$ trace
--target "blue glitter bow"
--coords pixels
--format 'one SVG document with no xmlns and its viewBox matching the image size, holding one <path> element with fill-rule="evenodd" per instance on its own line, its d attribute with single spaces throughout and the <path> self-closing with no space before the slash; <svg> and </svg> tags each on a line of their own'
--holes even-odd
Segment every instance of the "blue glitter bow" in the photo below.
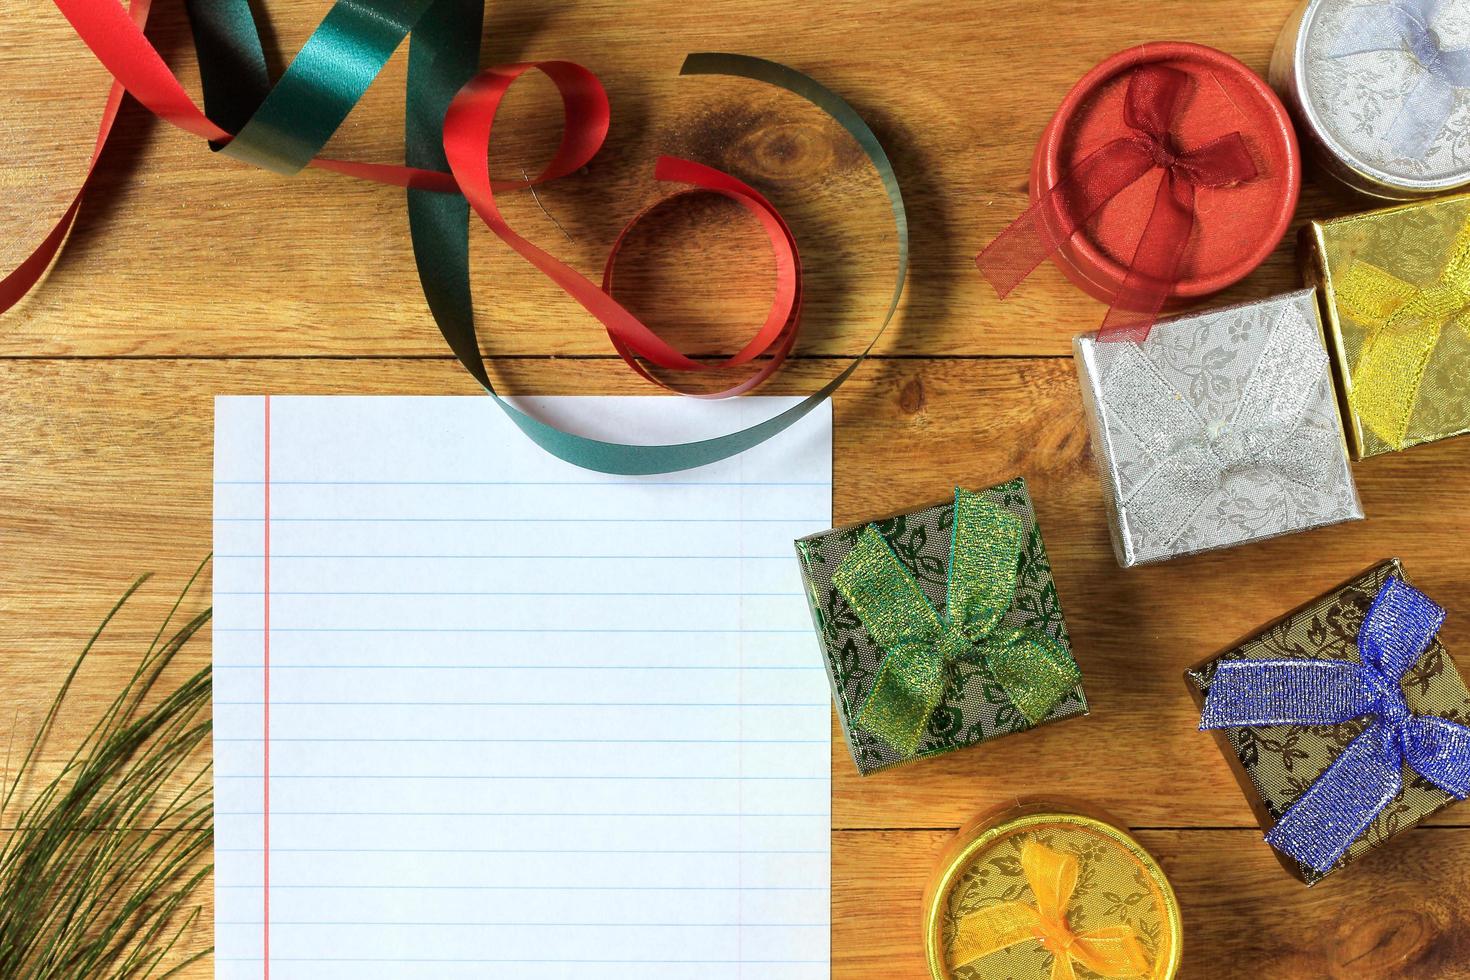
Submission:
<svg viewBox="0 0 1470 980">
<path fill-rule="evenodd" d="M 1445 616 L 1443 608 L 1396 577 L 1389 578 L 1376 597 L 1356 638 L 1362 663 L 1331 660 L 1227 660 L 1219 663 L 1208 693 L 1200 727 L 1204 730 L 1247 726 L 1339 724 L 1371 714 L 1375 720 L 1347 746 L 1313 784 L 1287 810 L 1265 838 L 1273 847 L 1324 875 L 1403 788 L 1405 765 L 1450 795 L 1463 799 L 1470 797 L 1470 729 L 1441 717 L 1412 714 L 1405 701 L 1399 682 L 1430 646 Z"/>
<path fill-rule="evenodd" d="M 1393 150 L 1407 158 L 1420 159 L 1446 124 L 1454 108 L 1457 89 L 1470 88 L 1470 49 L 1445 50 L 1433 27 L 1444 0 L 1390 0 L 1386 2 L 1351 9 L 1344 20 L 1343 33 L 1328 54 L 1332 59 L 1376 51 L 1407 51 L 1424 73 L 1406 97 L 1387 135 Z"/>
</svg>

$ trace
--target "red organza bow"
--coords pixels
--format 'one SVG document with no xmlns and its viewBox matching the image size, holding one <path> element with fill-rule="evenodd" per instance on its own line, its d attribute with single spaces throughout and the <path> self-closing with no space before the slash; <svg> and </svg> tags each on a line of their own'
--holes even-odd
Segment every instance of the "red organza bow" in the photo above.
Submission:
<svg viewBox="0 0 1470 980">
<path fill-rule="evenodd" d="M 1138 68 L 1130 78 L 1125 104 L 1125 122 L 1135 134 L 1115 139 L 1087 156 L 985 248 L 975 261 L 1002 299 L 1118 193 L 1157 167 L 1164 170 L 1153 207 L 1121 288 L 1115 293 L 1100 333 L 1100 340 L 1140 340 L 1146 337 L 1177 280 L 1177 270 L 1194 225 L 1196 188 L 1223 186 L 1252 179 L 1259 173 L 1241 134 L 1235 131 L 1189 151 L 1181 151 L 1171 130 L 1189 76 L 1158 64 Z"/>
</svg>

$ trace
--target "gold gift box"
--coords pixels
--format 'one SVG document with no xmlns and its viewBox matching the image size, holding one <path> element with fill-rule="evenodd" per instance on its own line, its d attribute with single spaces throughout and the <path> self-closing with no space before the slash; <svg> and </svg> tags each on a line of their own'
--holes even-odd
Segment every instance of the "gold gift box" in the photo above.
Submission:
<svg viewBox="0 0 1470 980">
<path fill-rule="evenodd" d="M 1106 816 L 1064 801 L 1018 802 L 983 815 L 961 829 L 942 856 L 925 894 L 923 927 L 930 980 L 1055 980 L 1057 976 L 1108 977 L 1131 980 L 1173 980 L 1179 971 L 1182 954 L 1182 920 L 1178 900 L 1161 866 L 1134 838 Z"/>
<path fill-rule="evenodd" d="M 1353 456 L 1360 459 L 1470 432 L 1470 193 L 1313 223 L 1303 229 L 1301 255 L 1305 280 L 1319 287 L 1327 346 L 1333 357 L 1346 433 Z"/>
</svg>

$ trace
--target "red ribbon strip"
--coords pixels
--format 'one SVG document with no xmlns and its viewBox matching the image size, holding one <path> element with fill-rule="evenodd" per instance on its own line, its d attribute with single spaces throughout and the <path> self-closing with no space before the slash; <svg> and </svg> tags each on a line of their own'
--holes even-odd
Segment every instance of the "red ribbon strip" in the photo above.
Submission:
<svg viewBox="0 0 1470 980">
<path fill-rule="evenodd" d="M 701 363 L 677 351 L 610 296 L 616 256 L 630 229 L 649 212 L 645 211 L 623 230 L 609 255 L 602 288 L 512 230 L 499 211 L 489 173 L 486 149 L 501 100 L 512 84 L 530 69 L 539 70 L 554 82 L 562 96 L 566 123 L 562 143 L 547 170 L 557 174 L 577 169 L 597 151 L 607 130 L 608 108 L 605 92 L 590 71 L 568 62 L 547 61 L 499 66 L 481 72 L 459 91 L 445 115 L 444 144 L 446 157 L 463 193 L 488 228 L 602 322 L 618 352 L 638 374 L 671 390 L 681 390 L 654 378 L 636 359 L 637 355 L 660 367 L 689 371 L 704 371 L 744 364 L 766 352 L 773 356 L 756 374 L 730 389 L 706 397 L 725 397 L 746 392 L 768 378 L 780 365 L 794 342 L 799 316 L 799 262 L 792 233 L 774 209 L 758 192 L 732 177 L 692 162 L 666 157 L 658 161 L 656 179 L 686 182 L 737 200 L 762 222 L 776 255 L 777 290 L 771 314 L 753 340 L 734 356 L 716 363 Z"/>
<path fill-rule="evenodd" d="M 114 81 L 106 101 L 92 155 L 81 183 L 72 201 L 61 217 L 33 251 L 14 269 L 0 280 L 0 314 L 5 313 L 25 296 L 41 278 L 59 250 L 77 215 L 85 192 L 116 119 L 125 89 L 121 82 Z M 126 11 L 115 3 L 110 6 L 124 21 L 136 27 L 140 34 L 150 12 L 151 0 L 133 0 Z"/>
<path fill-rule="evenodd" d="M 489 229 L 604 323 L 618 354 L 640 375 L 670 390 L 682 390 L 654 377 L 637 358 L 666 369 L 700 372 L 743 365 L 766 354 L 768 358 L 755 374 L 727 390 L 699 397 L 726 397 L 747 392 L 774 374 L 791 350 L 798 330 L 801 299 L 801 264 L 792 232 L 769 201 L 738 179 L 690 161 L 662 157 L 655 170 L 655 179 L 687 183 L 738 201 L 760 221 L 771 242 L 776 262 L 776 289 L 771 313 L 754 338 L 733 356 L 711 364 L 692 359 L 672 347 L 610 296 L 616 257 L 630 230 L 654 208 L 641 212 L 622 230 L 608 258 L 601 288 L 511 229 L 496 205 L 495 192 L 527 188 L 577 171 L 595 156 L 606 138 L 611 117 L 607 96 L 595 74 L 564 60 L 496 66 L 482 71 L 459 91 L 446 116 L 443 139 L 452 174 L 401 166 L 316 158 L 308 165 L 369 181 L 414 189 L 464 194 Z M 227 144 L 233 136 L 210 120 L 194 102 L 142 32 L 151 0 L 135 0 L 127 12 L 113 0 L 54 0 L 78 34 L 115 79 L 94 152 L 93 167 L 109 134 L 124 90 L 164 121 L 217 144 Z M 546 169 L 529 181 L 491 181 L 488 168 L 488 147 L 496 112 L 508 87 L 532 68 L 550 77 L 562 96 L 565 120 L 562 142 Z M 79 208 L 82 191 L 38 248 L 0 283 L 0 314 L 19 300 L 37 282 L 56 253 Z"/>
<path fill-rule="evenodd" d="M 1196 188 L 1219 187 L 1254 179 L 1259 173 L 1241 134 L 1235 131 L 1189 151 L 1181 151 L 1171 130 L 1189 76 L 1163 65 L 1146 65 L 1132 73 L 1125 99 L 1125 122 L 1137 135 L 1121 137 L 1092 152 L 990 243 L 976 259 L 978 267 L 1003 299 L 1118 193 L 1156 168 L 1164 169 L 1152 210 L 1123 283 L 1114 295 L 1098 339 L 1139 341 L 1146 337 L 1178 279 L 1178 266 L 1194 226 Z"/>
</svg>

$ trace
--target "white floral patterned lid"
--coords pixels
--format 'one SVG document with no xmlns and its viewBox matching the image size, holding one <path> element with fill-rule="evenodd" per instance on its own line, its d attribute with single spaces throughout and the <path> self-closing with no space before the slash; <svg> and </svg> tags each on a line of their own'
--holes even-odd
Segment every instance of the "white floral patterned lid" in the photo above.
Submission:
<svg viewBox="0 0 1470 980">
<path fill-rule="evenodd" d="M 1410 198 L 1446 192 L 1470 183 L 1470 0 L 1307 0 L 1286 28 L 1272 65 L 1272 80 L 1292 104 L 1310 141 L 1340 164 L 1336 175 L 1358 189 L 1385 198 Z"/>
</svg>

